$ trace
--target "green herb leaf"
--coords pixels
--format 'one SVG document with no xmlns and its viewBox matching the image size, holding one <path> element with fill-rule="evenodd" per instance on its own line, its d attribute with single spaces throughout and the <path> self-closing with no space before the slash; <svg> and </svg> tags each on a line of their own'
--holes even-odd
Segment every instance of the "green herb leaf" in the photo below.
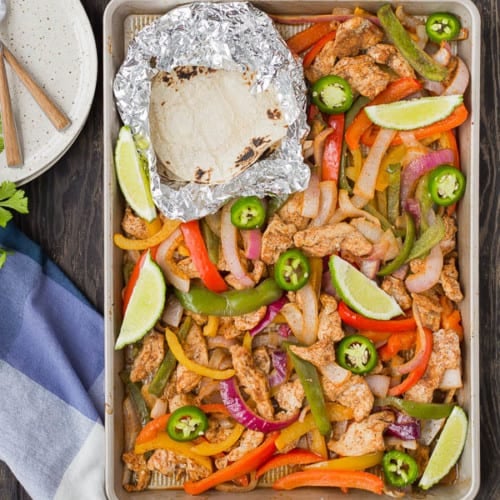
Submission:
<svg viewBox="0 0 500 500">
<path fill-rule="evenodd" d="M 28 207 L 28 199 L 26 198 L 24 190 L 16 188 L 15 183 L 9 181 L 5 181 L 0 184 L 0 226 L 5 227 L 8 222 L 12 219 L 12 215 L 8 209 L 16 211 L 20 213 L 25 214 L 29 212 Z"/>
</svg>

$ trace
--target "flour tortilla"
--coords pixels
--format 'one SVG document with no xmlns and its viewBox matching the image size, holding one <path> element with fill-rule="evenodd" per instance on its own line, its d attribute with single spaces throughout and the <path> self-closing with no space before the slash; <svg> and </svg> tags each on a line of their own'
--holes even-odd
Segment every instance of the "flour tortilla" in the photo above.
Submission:
<svg viewBox="0 0 500 500">
<path fill-rule="evenodd" d="M 166 168 L 171 179 L 208 184 L 217 184 L 226 182 L 238 175 L 255 162 L 264 152 L 278 143 L 287 134 L 287 124 L 281 111 L 276 93 L 272 87 L 263 92 L 250 93 L 250 87 L 255 77 L 254 73 L 219 70 L 198 66 L 182 66 L 169 73 L 161 72 L 152 80 L 150 104 L 150 129 L 152 144 L 159 162 Z"/>
</svg>

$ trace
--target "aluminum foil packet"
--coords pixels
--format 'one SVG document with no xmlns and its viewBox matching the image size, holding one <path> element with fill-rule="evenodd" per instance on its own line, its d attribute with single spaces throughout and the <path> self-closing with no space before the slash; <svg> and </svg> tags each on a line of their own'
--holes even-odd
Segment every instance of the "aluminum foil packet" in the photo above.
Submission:
<svg viewBox="0 0 500 500">
<path fill-rule="evenodd" d="M 308 131 L 306 116 L 306 88 L 301 64 L 292 54 L 267 15 L 250 4 L 245 2 L 217 3 L 196 2 L 173 9 L 140 31 L 129 46 L 127 55 L 114 80 L 114 93 L 119 113 L 124 124 L 129 125 L 134 133 L 146 139 L 144 153 L 148 163 L 152 194 L 158 209 L 167 217 L 186 221 L 200 218 L 214 212 L 231 199 L 241 196 L 254 195 L 261 197 L 272 195 L 282 198 L 296 191 L 304 190 L 309 183 L 310 169 L 303 161 L 301 142 Z M 276 150 L 256 162 L 236 177 L 226 183 L 213 185 L 178 181 L 168 178 L 159 167 L 150 139 L 149 112 L 152 79 L 160 71 L 171 72 L 175 67 L 188 65 L 242 72 L 247 68 L 257 73 L 250 92 L 262 92 L 272 83 L 288 126 L 287 133 Z"/>
</svg>

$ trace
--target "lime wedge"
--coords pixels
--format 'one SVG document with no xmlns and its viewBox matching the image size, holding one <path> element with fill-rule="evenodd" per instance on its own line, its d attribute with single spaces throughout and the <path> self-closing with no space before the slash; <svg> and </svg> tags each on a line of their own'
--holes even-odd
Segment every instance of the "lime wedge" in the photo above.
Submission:
<svg viewBox="0 0 500 500">
<path fill-rule="evenodd" d="M 461 454 L 466 441 L 468 426 L 468 419 L 463 409 L 458 406 L 455 406 L 447 420 L 440 435 L 419 483 L 419 487 L 426 490 L 433 486 L 445 476 L 457 462 Z"/>
<path fill-rule="evenodd" d="M 449 96 L 423 97 L 416 99 L 406 100 L 385 104 L 367 106 L 364 108 L 366 113 L 372 122 L 384 128 L 399 130 L 409 130 L 423 127 L 444 119 L 452 113 L 454 109 L 463 102 L 463 95 L 451 95 Z"/>
<path fill-rule="evenodd" d="M 149 180 L 138 152 L 137 147 L 130 129 L 128 126 L 123 126 L 120 131 L 115 150 L 115 164 L 118 182 L 122 192 L 126 200 L 130 206 L 138 216 L 148 221 L 152 221 L 156 216 L 156 210 L 151 193 L 150 188 Z"/>
<path fill-rule="evenodd" d="M 344 302 L 357 312 L 368 318 L 385 320 L 404 314 L 400 307 L 393 297 L 389 295 L 384 291 L 373 281 L 368 278 L 349 263 L 334 254 L 330 259 L 329 266 L 333 285 Z"/>
<path fill-rule="evenodd" d="M 160 267 L 156 264 L 149 253 L 148 254 L 141 268 L 137 281 L 134 287 L 126 310 L 118 337 L 115 345 L 115 349 L 121 349 L 126 345 L 140 340 L 155 324 L 162 313 L 165 305 L 166 295 L 166 285 L 164 277 Z"/>
</svg>

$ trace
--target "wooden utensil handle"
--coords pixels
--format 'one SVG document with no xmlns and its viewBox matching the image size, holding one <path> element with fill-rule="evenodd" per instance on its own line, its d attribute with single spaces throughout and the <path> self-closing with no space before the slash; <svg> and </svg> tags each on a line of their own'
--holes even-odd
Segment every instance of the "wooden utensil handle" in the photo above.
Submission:
<svg viewBox="0 0 500 500">
<path fill-rule="evenodd" d="M 61 111 L 33 79 L 26 69 L 22 66 L 11 52 L 4 46 L 4 52 L 5 58 L 9 64 L 28 90 L 54 126 L 59 130 L 65 129 L 71 122 L 69 118 Z"/>
<path fill-rule="evenodd" d="M 22 154 L 20 149 L 16 126 L 12 109 L 7 77 L 4 61 L 0 50 L 0 102 L 2 117 L 2 123 L 7 165 L 10 166 L 20 166 L 22 163 Z"/>
</svg>

